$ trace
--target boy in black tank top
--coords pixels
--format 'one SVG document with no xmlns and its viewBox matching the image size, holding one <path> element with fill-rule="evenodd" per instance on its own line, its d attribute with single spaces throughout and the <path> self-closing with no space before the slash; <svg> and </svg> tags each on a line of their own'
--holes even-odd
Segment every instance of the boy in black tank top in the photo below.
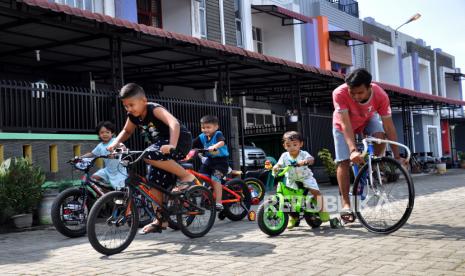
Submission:
<svg viewBox="0 0 465 276">
<path fill-rule="evenodd" d="M 108 148 L 111 152 L 120 143 L 126 141 L 134 132 L 136 128 L 139 128 L 141 134 L 146 142 L 152 150 L 146 157 L 145 162 L 153 166 L 149 175 L 149 184 L 153 183 L 168 189 L 176 182 L 175 176 L 185 185 L 181 185 L 185 187 L 191 184 L 195 178 L 179 165 L 176 161 L 184 158 L 191 148 L 192 142 L 192 137 L 190 132 L 169 112 L 163 107 L 156 103 L 148 102 L 143 88 L 138 85 L 133 83 L 128 83 L 121 89 L 120 96 L 124 106 L 128 113 L 128 117 L 125 125 L 123 129 Z M 157 219 L 152 223 L 143 228 L 142 233 L 156 232 L 166 228 L 168 222 L 162 222 L 161 219 Z M 152 187 L 151 192 L 160 204 L 163 200 L 163 193 Z"/>
</svg>

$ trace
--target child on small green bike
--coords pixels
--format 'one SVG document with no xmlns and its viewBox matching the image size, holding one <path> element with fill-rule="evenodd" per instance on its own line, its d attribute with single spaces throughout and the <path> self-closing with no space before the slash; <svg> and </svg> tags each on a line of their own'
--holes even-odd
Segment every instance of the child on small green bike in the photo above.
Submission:
<svg viewBox="0 0 465 276">
<path fill-rule="evenodd" d="M 292 165 L 292 168 L 288 169 L 285 174 L 285 186 L 292 189 L 297 190 L 300 188 L 298 184 L 299 183 L 312 194 L 313 198 L 316 199 L 317 204 L 315 211 L 319 212 L 320 219 L 322 222 L 326 222 L 330 220 L 329 213 L 325 211 L 323 197 L 320 191 L 317 183 L 310 168 L 308 166 L 314 164 L 314 158 L 307 152 L 301 149 L 303 146 L 303 140 L 301 134 L 295 131 L 288 131 L 283 136 L 283 145 L 286 151 L 281 156 L 277 163 L 273 168 L 274 173 L 287 166 Z M 290 229 L 294 228 L 299 219 L 299 218 L 291 215 L 288 222 L 287 228 Z"/>
</svg>

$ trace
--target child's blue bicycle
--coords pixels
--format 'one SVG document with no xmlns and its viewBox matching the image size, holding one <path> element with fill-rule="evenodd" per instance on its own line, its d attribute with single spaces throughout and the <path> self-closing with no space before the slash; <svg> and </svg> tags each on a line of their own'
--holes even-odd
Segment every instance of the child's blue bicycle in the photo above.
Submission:
<svg viewBox="0 0 465 276">
<path fill-rule="evenodd" d="M 396 160 L 390 157 L 376 157 L 374 153 L 374 143 L 379 144 L 391 144 L 396 145 L 405 149 L 407 154 L 406 159 L 407 163 L 410 158 L 410 150 L 404 145 L 393 141 L 380 139 L 371 137 L 368 137 L 362 140 L 363 146 L 363 155 L 367 157 L 366 163 L 360 168 L 356 165 L 353 165 L 355 180 L 353 184 L 352 197 L 356 216 L 362 225 L 371 232 L 389 234 L 401 228 L 407 221 L 413 209 L 415 195 L 413 182 L 411 176 L 403 166 Z"/>
</svg>

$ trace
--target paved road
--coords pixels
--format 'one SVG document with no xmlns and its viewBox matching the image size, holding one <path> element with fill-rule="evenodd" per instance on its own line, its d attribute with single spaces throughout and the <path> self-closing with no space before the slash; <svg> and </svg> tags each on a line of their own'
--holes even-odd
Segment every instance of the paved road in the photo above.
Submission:
<svg viewBox="0 0 465 276">
<path fill-rule="evenodd" d="M 342 229 L 332 229 L 326 224 L 316 231 L 306 227 L 299 227 L 274 238 L 269 238 L 262 233 L 254 222 L 217 222 L 212 230 L 206 237 L 193 240 L 186 238 L 180 232 L 167 231 L 162 234 L 139 236 L 123 253 L 108 257 L 98 254 L 89 244 L 86 237 L 75 239 L 65 238 L 52 229 L 0 235 L 0 275 L 40 274 L 53 275 L 137 275 L 146 274 L 169 275 L 241 275 L 247 273 L 251 275 L 361 275 L 365 274 L 378 275 L 404 274 L 409 275 L 465 275 L 465 200 L 465 171 L 455 170 L 444 176 L 420 176 L 414 178 L 417 194 L 414 211 L 407 225 L 397 232 L 387 236 L 369 233 L 357 223 Z M 335 188 L 325 188 L 325 194 L 336 193 Z"/>
</svg>

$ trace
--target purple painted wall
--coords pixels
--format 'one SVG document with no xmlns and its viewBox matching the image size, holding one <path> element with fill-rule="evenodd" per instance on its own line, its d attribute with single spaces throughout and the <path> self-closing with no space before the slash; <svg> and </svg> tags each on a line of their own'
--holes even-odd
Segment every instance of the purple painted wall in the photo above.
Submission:
<svg viewBox="0 0 465 276">
<path fill-rule="evenodd" d="M 413 52 L 412 55 L 412 65 L 414 88 L 414 90 L 421 91 L 420 83 L 419 66 L 419 56 L 417 52 Z"/>
<path fill-rule="evenodd" d="M 115 0 L 115 17 L 118 18 L 127 20 L 136 23 L 138 22 L 137 13 L 137 4 L 136 0 Z"/>
<path fill-rule="evenodd" d="M 318 34 L 317 25 L 318 23 L 316 19 L 312 19 L 312 24 L 308 23 L 304 25 L 305 32 L 306 50 L 305 48 L 306 54 L 306 59 L 304 62 L 309 65 L 320 67 L 320 59 L 318 41 Z"/>
<path fill-rule="evenodd" d="M 405 87 L 404 84 L 404 74 L 403 65 L 402 54 L 402 50 L 401 46 L 397 46 L 398 66 L 399 64 L 399 73 L 400 87 Z"/>
</svg>

